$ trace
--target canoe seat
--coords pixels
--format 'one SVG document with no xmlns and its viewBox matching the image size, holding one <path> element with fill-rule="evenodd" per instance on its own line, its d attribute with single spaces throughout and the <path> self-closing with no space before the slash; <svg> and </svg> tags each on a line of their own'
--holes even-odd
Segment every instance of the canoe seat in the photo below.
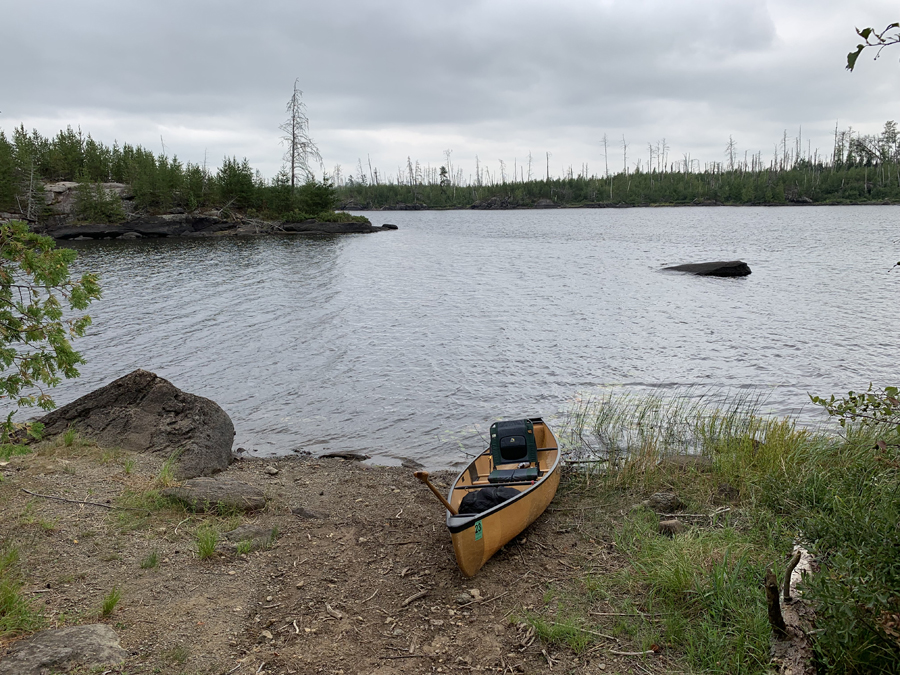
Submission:
<svg viewBox="0 0 900 675">
<path fill-rule="evenodd" d="M 512 482 L 533 481 L 538 479 L 540 473 L 538 467 L 527 467 L 529 468 L 503 469 L 494 470 L 490 473 L 488 479 L 490 483 L 503 483 Z"/>
<path fill-rule="evenodd" d="M 519 464 L 515 469 L 496 469 L 490 472 L 488 479 L 490 483 L 525 482 L 536 480 L 540 474 L 538 466 L 537 448 L 533 425 L 530 419 L 503 421 L 495 422 L 490 429 L 490 448 L 494 467 L 512 464 Z"/>
<path fill-rule="evenodd" d="M 537 453 L 537 448 L 532 421 L 528 419 L 523 420 L 501 421 L 493 423 L 490 429 L 490 445 L 494 466 L 513 463 L 526 462 L 530 464 L 536 464 L 538 460 Z"/>
</svg>

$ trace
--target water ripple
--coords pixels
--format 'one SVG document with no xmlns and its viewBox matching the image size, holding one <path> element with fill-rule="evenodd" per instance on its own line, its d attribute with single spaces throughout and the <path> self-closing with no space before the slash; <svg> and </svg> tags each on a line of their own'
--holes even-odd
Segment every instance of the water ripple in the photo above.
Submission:
<svg viewBox="0 0 900 675">
<path fill-rule="evenodd" d="M 628 392 L 693 387 L 763 392 L 770 410 L 811 415 L 805 392 L 825 394 L 896 381 L 898 275 L 886 272 L 896 258 L 894 235 L 898 207 L 704 208 L 503 212 L 405 212 L 379 216 L 401 229 L 377 235 L 79 243 L 78 268 L 100 272 L 105 296 L 92 307 L 93 328 L 77 345 L 87 359 L 80 379 L 62 384 L 56 401 L 63 404 L 138 367 L 156 372 L 183 389 L 215 400 L 233 417 L 238 444 L 268 454 L 341 449 L 360 450 L 387 462 L 412 457 L 432 468 L 449 466 L 482 447 L 484 430 L 498 417 L 532 415 L 557 416 L 575 395 L 614 386 Z M 754 274 L 742 279 L 700 278 L 657 271 L 662 265 L 737 257 L 749 262 Z"/>
</svg>

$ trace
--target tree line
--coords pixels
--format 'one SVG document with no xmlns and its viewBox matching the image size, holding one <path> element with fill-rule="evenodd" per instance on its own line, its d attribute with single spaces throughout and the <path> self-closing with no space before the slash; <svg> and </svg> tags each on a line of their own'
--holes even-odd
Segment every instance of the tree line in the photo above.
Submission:
<svg viewBox="0 0 900 675">
<path fill-rule="evenodd" d="M 731 137 L 724 151 L 724 161 L 703 164 L 687 155 L 673 161 L 665 140 L 647 146 L 641 157 L 632 149 L 632 165 L 627 164 L 628 145 L 623 141 L 625 161 L 618 172 L 590 173 L 586 164 L 553 177 L 549 172 L 549 157 L 508 165 L 501 160 L 493 169 L 476 158 L 475 172 L 466 176 L 445 150 L 443 166 L 435 167 L 410 160 L 392 176 L 359 162 L 356 173 L 345 176 L 340 166 L 319 181 L 310 171 L 303 172 L 304 183 L 293 186 L 297 176 L 286 168 L 268 180 L 244 158 L 224 157 L 218 169 L 189 162 L 125 143 L 108 146 L 70 127 L 51 138 L 18 126 L 8 135 L 0 129 L 0 210 L 32 222 L 47 216 L 43 184 L 56 181 L 78 181 L 76 207 L 78 218 L 93 222 L 118 222 L 126 219 L 119 200 L 100 187 L 105 182 L 128 184 L 137 210 L 153 213 L 181 207 L 187 211 L 203 208 L 226 209 L 273 220 L 331 219 L 337 202 L 350 209 L 393 208 L 404 205 L 432 208 L 529 207 L 545 200 L 561 206 L 637 206 L 651 204 L 747 204 L 900 202 L 900 135 L 896 122 L 888 121 L 881 134 L 867 135 L 835 129 L 833 149 L 825 157 L 803 146 L 802 138 L 780 138 L 770 159 L 760 153 L 740 155 Z M 308 136 L 300 135 L 290 146 L 301 145 Z"/>
<path fill-rule="evenodd" d="M 868 202 L 900 201 L 900 134 L 896 123 L 888 120 L 881 134 L 863 135 L 851 129 L 835 130 L 833 151 L 824 156 L 810 147 L 804 150 L 802 136 L 789 139 L 786 133 L 775 146 L 772 158 L 763 158 L 762 153 L 739 155 L 733 138 L 729 138 L 723 161 L 703 164 L 687 155 L 672 161 L 665 140 L 646 145 L 646 154 L 628 165 L 628 145 L 623 140 L 625 163 L 619 172 L 610 172 L 608 163 L 602 175 L 591 174 L 585 163 L 576 173 L 571 166 L 560 176 L 552 176 L 529 155 L 526 162 L 510 166 L 501 160 L 493 171 L 476 158 L 475 173 L 464 177 L 463 171 L 451 163 L 451 151 L 445 151 L 445 163 L 438 168 L 408 159 L 406 167 L 399 167 L 395 175 L 389 175 L 360 161 L 355 173 L 345 176 L 338 165 L 333 173 L 340 202 L 356 208 L 389 208 L 399 205 L 419 205 L 431 208 L 468 208 L 473 206 L 530 207 L 545 199 L 561 206 L 611 205 L 636 206 L 652 204 L 772 204 L 803 203 L 834 204 Z M 536 178 L 537 170 L 545 175 Z"/>
<path fill-rule="evenodd" d="M 125 143 L 108 146 L 70 127 L 53 137 L 45 137 L 36 130 L 28 132 L 20 125 L 9 136 L 0 129 L 0 210 L 32 222 L 47 216 L 44 183 L 63 181 L 79 182 L 76 203 L 79 218 L 96 222 L 116 222 L 126 218 L 118 200 L 100 187 L 101 183 L 120 183 L 129 185 L 136 209 L 148 212 L 163 212 L 177 207 L 190 211 L 205 207 L 226 208 L 262 217 L 284 220 L 301 220 L 307 217 L 329 217 L 335 205 L 334 187 L 328 179 L 317 180 L 310 175 L 302 185 L 292 187 L 293 177 L 284 169 L 273 179 L 267 180 L 244 159 L 225 157 L 217 169 L 188 162 Z"/>
</svg>

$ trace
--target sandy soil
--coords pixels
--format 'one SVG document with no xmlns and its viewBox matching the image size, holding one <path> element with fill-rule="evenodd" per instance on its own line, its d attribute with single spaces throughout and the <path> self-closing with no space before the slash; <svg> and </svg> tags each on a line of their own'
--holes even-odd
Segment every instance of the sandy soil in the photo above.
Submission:
<svg viewBox="0 0 900 675">
<path fill-rule="evenodd" d="M 541 644 L 519 619 L 543 601 L 546 583 L 575 575 L 587 559 L 595 573 L 623 564 L 611 545 L 586 541 L 577 531 L 563 493 L 539 520 L 492 559 L 472 580 L 457 569 L 441 506 L 408 469 L 377 467 L 336 459 L 295 458 L 237 461 L 227 475 L 264 489 L 270 503 L 262 513 L 216 518 L 177 510 L 122 510 L 123 496 L 152 490 L 161 467 L 155 458 L 84 447 L 48 449 L 12 460 L 2 468 L 4 479 L 0 486 L 0 538 L 18 547 L 25 577 L 25 591 L 44 615 L 46 627 L 103 621 L 113 626 L 130 656 L 125 665 L 108 673 L 314 673 L 351 674 L 500 672 L 629 673 L 662 672 L 661 666 L 599 650 L 577 656 L 569 650 Z M 249 522 L 279 530 L 274 547 L 241 555 L 228 551 L 200 560 L 194 533 L 206 522 L 224 531 Z M 122 597 L 110 616 L 99 617 L 104 598 L 115 587 Z M 439 472 L 432 479 L 444 489 L 453 476 Z M 113 508 L 53 500 L 48 496 L 99 503 Z M 155 567 L 141 567 L 153 553 L 159 561 Z"/>
</svg>

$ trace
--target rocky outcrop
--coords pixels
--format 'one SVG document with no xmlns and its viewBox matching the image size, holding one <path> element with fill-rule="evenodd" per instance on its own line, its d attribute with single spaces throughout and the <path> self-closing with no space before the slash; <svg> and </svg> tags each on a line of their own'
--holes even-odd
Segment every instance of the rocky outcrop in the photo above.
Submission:
<svg viewBox="0 0 900 675">
<path fill-rule="evenodd" d="M 216 403 L 208 399 L 181 391 L 169 382 L 148 371 L 137 370 L 40 418 L 46 436 L 55 436 L 71 428 L 107 447 L 118 447 L 129 451 L 157 453 L 167 456 L 177 455 L 177 472 L 180 478 L 207 476 L 227 468 L 233 459 L 232 450 L 234 429 L 231 419 Z"/>
<path fill-rule="evenodd" d="M 0 675 L 43 675 L 47 673 L 64 673 L 80 667 L 98 673 L 104 667 L 122 665 L 129 653 L 120 646 L 118 636 L 108 624 L 90 624 L 42 631 L 16 643 L 0 663 Z"/>
<path fill-rule="evenodd" d="M 428 208 L 426 204 L 417 202 L 412 204 L 408 204 L 399 202 L 391 206 L 385 206 L 380 210 L 393 211 L 408 211 L 425 210 Z"/>
<path fill-rule="evenodd" d="M 322 223 L 313 219 L 298 223 L 258 220 L 214 209 L 204 209 L 187 212 L 182 208 L 172 208 L 167 213 L 152 215 L 136 210 L 130 186 L 119 183 L 104 183 L 100 186 L 108 196 L 118 198 L 122 207 L 122 223 L 85 223 L 78 220 L 76 212 L 78 182 L 64 181 L 44 185 L 47 214 L 32 228 L 35 232 L 61 240 L 96 239 L 125 239 L 297 233 L 320 234 L 369 233 L 395 228 L 374 227 L 369 223 L 346 222 L 342 223 Z M 0 214 L 0 222 L 15 218 L 12 214 Z M 426 208 L 423 204 L 397 207 L 404 209 Z"/>
<path fill-rule="evenodd" d="M 549 199 L 543 198 L 545 199 L 540 199 L 535 202 L 534 208 L 538 209 L 542 209 L 559 208 L 559 205 Z"/>
<path fill-rule="evenodd" d="M 246 483 L 227 478 L 196 477 L 186 481 L 180 486 L 164 489 L 162 494 L 183 504 L 192 510 L 197 512 L 216 511 L 223 513 L 255 511 L 265 507 L 266 499 L 261 490 Z"/>
<path fill-rule="evenodd" d="M 719 261 L 715 262 L 711 262 L 691 264 L 685 264 L 662 268 L 668 271 L 679 271 L 701 276 L 732 277 L 741 277 L 750 275 L 751 271 L 747 263 L 740 261 Z"/>
<path fill-rule="evenodd" d="M 490 198 L 474 202 L 470 207 L 471 209 L 480 210 L 503 210 L 516 208 L 518 204 L 508 198 L 503 198 L 495 196 Z"/>
<path fill-rule="evenodd" d="M 140 216 L 119 224 L 72 224 L 68 221 L 49 223 L 35 230 L 40 233 L 60 240 L 83 239 L 150 238 L 211 235 L 237 229 L 238 222 L 228 221 L 210 213 L 202 214 L 175 213 L 155 216 Z"/>
<path fill-rule="evenodd" d="M 309 220 L 297 223 L 283 223 L 280 228 L 286 233 L 331 234 L 367 233 L 385 230 L 397 229 L 397 226 L 375 226 L 370 223 L 362 223 L 356 222 L 342 223 L 320 222 L 313 220 Z"/>
</svg>

